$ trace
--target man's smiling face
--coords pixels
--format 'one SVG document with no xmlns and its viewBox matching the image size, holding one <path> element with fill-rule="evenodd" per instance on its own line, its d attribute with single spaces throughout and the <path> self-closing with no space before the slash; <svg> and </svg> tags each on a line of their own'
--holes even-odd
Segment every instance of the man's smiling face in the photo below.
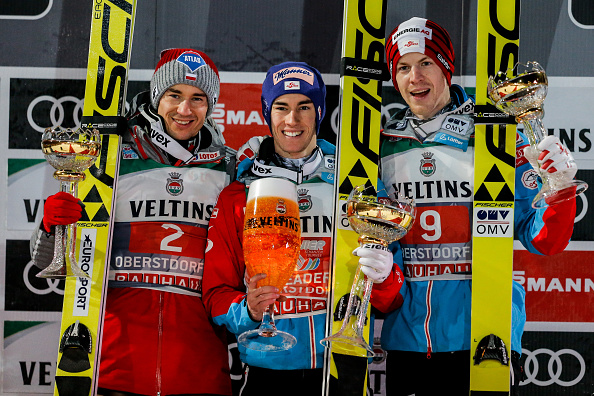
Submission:
<svg viewBox="0 0 594 396">
<path fill-rule="evenodd" d="M 422 119 L 428 119 L 432 117 L 450 102 L 450 93 L 448 84 L 445 76 L 440 68 L 431 57 L 420 53 L 412 52 L 404 55 L 399 59 L 397 65 L 396 82 L 403 98 L 410 107 L 412 112 L 418 117 Z"/>
<path fill-rule="evenodd" d="M 198 134 L 205 121 L 208 108 L 208 102 L 206 94 L 200 88 L 185 84 L 176 84 L 169 88 L 164 94 L 159 102 L 158 113 L 165 121 L 167 132 L 171 137 L 177 140 L 187 140 L 192 138 Z"/>
<path fill-rule="evenodd" d="M 305 157 L 312 153 L 317 144 L 316 133 L 316 114 L 312 100 L 308 97 L 302 94 L 285 94 L 275 99 L 271 109 L 271 127 L 276 153 L 283 157 L 296 159 Z"/>
</svg>

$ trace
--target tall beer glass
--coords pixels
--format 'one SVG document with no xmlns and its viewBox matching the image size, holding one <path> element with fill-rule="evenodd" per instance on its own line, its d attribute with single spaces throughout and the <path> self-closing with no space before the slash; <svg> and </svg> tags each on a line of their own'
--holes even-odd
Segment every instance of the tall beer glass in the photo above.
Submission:
<svg viewBox="0 0 594 396">
<path fill-rule="evenodd" d="M 243 253 L 249 278 L 259 273 L 265 273 L 266 277 L 258 282 L 257 287 L 270 285 L 282 290 L 294 271 L 300 252 L 301 240 L 299 210 L 297 200 L 296 185 L 292 182 L 284 179 L 274 178 L 265 178 L 253 181 L 249 187 L 245 215 L 243 235 Z M 261 324 L 258 329 L 245 332 L 238 337 L 238 342 L 246 348 L 263 351 L 288 350 L 298 342 L 294 336 L 276 329 L 273 316 L 273 304 L 264 313 Z"/>
</svg>

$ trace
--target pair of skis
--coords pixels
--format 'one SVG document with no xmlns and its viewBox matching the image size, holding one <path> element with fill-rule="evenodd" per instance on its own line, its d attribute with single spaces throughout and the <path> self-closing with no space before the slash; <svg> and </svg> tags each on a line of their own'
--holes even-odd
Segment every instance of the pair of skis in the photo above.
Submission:
<svg viewBox="0 0 594 396">
<path fill-rule="evenodd" d="M 510 392 L 510 364 L 488 358 L 475 359 L 475 355 L 494 347 L 493 340 L 501 340 L 508 358 L 511 351 L 511 310 L 513 254 L 513 211 L 514 201 L 516 125 L 497 125 L 510 119 L 487 103 L 486 87 L 489 76 L 513 67 L 518 57 L 520 0 L 478 0 L 475 133 L 475 155 L 473 241 L 473 267 L 470 388 L 472 395 L 504 395 Z M 343 312 L 339 312 L 352 286 L 357 260 L 350 253 L 357 245 L 357 235 L 349 226 L 345 211 L 347 197 L 353 187 L 361 184 L 376 185 L 379 154 L 385 27 L 387 5 L 385 0 L 345 0 L 340 87 L 340 130 L 337 147 L 333 248 L 333 262 L 330 279 L 327 334 L 334 334 L 341 328 Z M 324 395 L 366 395 L 367 358 L 364 350 L 334 344 L 326 357 Z M 508 222 L 504 232 L 500 232 L 501 228 L 484 227 L 484 217 L 504 219 Z M 369 344 L 369 320 L 364 333 Z"/>
<path fill-rule="evenodd" d="M 119 166 L 121 137 L 116 133 L 127 125 L 123 117 L 124 111 L 136 5 L 136 0 L 110 0 L 101 2 L 93 1 L 91 30 L 82 123 L 81 128 L 97 128 L 101 134 L 101 152 L 96 162 L 85 173 L 85 180 L 79 183 L 78 196 L 86 205 L 77 227 L 78 262 L 88 264 L 87 272 L 92 279 L 66 277 L 60 332 L 61 336 L 58 355 L 54 391 L 54 396 L 87 396 L 96 394 L 104 310 L 111 246 L 111 234 L 115 204 L 115 192 Z"/>
</svg>

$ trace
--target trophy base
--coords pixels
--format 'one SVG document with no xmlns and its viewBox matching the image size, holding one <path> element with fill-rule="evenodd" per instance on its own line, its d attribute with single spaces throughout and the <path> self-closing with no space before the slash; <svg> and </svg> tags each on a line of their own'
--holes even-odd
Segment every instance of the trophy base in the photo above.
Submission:
<svg viewBox="0 0 594 396">
<path fill-rule="evenodd" d="M 330 348 L 332 343 L 337 343 L 346 349 L 354 351 L 358 349 L 364 349 L 369 359 L 375 356 L 375 352 L 373 350 L 362 337 L 358 336 L 351 337 L 338 333 L 331 336 L 325 338 L 320 341 L 325 347 Z"/>
<path fill-rule="evenodd" d="M 49 265 L 48 267 L 44 269 L 37 274 L 36 273 L 36 277 L 40 278 L 55 279 L 65 279 L 67 275 L 66 267 L 62 266 L 61 268 L 54 269 L 50 269 Z"/>
<path fill-rule="evenodd" d="M 276 329 L 272 331 L 268 330 L 256 329 L 242 333 L 238 338 L 238 343 L 248 349 L 259 351 L 282 351 L 287 350 L 296 345 L 297 341 L 295 337 L 290 334 Z"/>
<path fill-rule="evenodd" d="M 543 208 L 556 205 L 572 199 L 584 192 L 588 188 L 588 184 L 579 180 L 571 180 L 571 181 L 554 189 L 552 188 L 543 188 L 535 197 L 532 203 L 532 207 L 536 209 Z"/>
<path fill-rule="evenodd" d="M 84 271 L 77 266 L 71 266 L 71 273 L 68 273 L 65 265 L 61 265 L 54 268 L 51 263 L 50 265 L 38 273 L 36 277 L 42 278 L 55 279 L 64 279 L 67 277 L 73 277 L 89 279 L 90 280 L 91 278 L 88 273 Z"/>
</svg>

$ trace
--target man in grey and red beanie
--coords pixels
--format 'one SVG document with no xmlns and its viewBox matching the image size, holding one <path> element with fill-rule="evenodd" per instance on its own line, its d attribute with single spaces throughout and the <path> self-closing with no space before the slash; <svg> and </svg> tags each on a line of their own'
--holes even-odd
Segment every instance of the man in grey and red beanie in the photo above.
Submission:
<svg viewBox="0 0 594 396">
<path fill-rule="evenodd" d="M 386 372 L 386 394 L 391 396 L 448 394 L 469 395 L 471 290 L 472 268 L 472 237 L 474 158 L 473 98 L 469 97 L 461 87 L 452 83 L 455 59 L 452 43 L 446 30 L 435 22 L 422 18 L 415 17 L 400 24 L 386 39 L 386 57 L 393 84 L 408 106 L 392 116 L 383 129 L 380 156 L 380 177 L 385 184 L 416 200 L 417 220 L 408 234 L 392 247 L 400 257 L 399 263 L 407 281 L 400 291 L 404 303 L 386 314 L 382 330 L 381 347 L 387 351 Z M 526 181 L 536 179 L 535 166 L 552 172 L 560 172 L 570 180 L 578 169 L 572 156 L 556 137 L 550 136 L 542 142 L 536 157 L 529 159 L 523 152 L 529 145 L 525 134 L 518 132 L 516 140 L 517 145 L 514 222 L 514 234 L 529 252 L 542 255 L 550 255 L 563 251 L 572 236 L 575 213 L 575 200 L 544 209 L 532 209 L 531 203 L 538 190 L 537 184 Z M 522 379 L 520 363 L 521 339 L 526 318 L 523 287 L 514 281 L 512 299 L 512 332 L 510 345 L 505 346 L 511 353 L 510 375 L 513 395 Z M 493 357 L 504 360 L 507 356 L 498 344 Z"/>
<path fill-rule="evenodd" d="M 140 93 L 134 99 L 128 117 L 128 131 L 124 134 L 117 189 L 116 206 L 99 375 L 99 394 L 105 396 L 150 395 L 231 395 L 231 386 L 227 346 L 224 329 L 211 323 L 202 301 L 202 270 L 207 241 L 208 222 L 220 191 L 234 179 L 234 152 L 224 146 L 223 136 L 210 116 L 219 97 L 220 83 L 216 66 L 206 54 L 197 50 L 176 48 L 163 51 L 150 82 L 150 91 Z M 81 202 L 67 194 L 58 194 L 48 197 L 44 209 L 43 222 L 32 241 L 32 260 L 40 267 L 44 267 L 51 261 L 54 225 L 76 222 L 81 216 Z"/>
<path fill-rule="evenodd" d="M 217 202 L 217 216 L 211 219 L 209 233 L 212 248 L 206 254 L 204 282 L 204 299 L 214 323 L 226 326 L 236 336 L 258 327 L 266 307 L 274 303 L 275 323 L 277 328 L 296 337 L 298 343 L 286 351 L 254 350 L 252 346 L 238 346 L 242 362 L 248 364 L 241 396 L 262 395 L 262 384 L 277 394 L 304 395 L 317 395 L 322 393 L 324 358 L 324 347 L 320 342 L 325 336 L 330 258 L 332 242 L 332 228 L 334 183 L 334 146 L 317 137 L 326 108 L 326 89 L 320 72 L 304 62 L 285 62 L 269 68 L 262 86 L 262 113 L 273 136 L 263 139 L 255 157 L 241 162 L 238 168 L 238 180 L 224 189 Z M 285 178 L 296 184 L 301 215 L 301 250 L 295 271 L 284 290 L 279 290 L 272 286 L 257 286 L 258 280 L 266 278 L 267 274 L 247 274 L 243 258 L 242 235 L 246 202 L 246 191 L 254 180 L 268 177 Z M 384 255 L 369 247 L 357 252 L 365 271 L 375 278 L 378 293 L 383 288 L 398 287 L 392 295 L 396 295 L 399 289 L 391 254 Z M 365 379 L 365 359 L 361 379 Z M 343 379 L 345 385 L 350 379 Z"/>
</svg>

